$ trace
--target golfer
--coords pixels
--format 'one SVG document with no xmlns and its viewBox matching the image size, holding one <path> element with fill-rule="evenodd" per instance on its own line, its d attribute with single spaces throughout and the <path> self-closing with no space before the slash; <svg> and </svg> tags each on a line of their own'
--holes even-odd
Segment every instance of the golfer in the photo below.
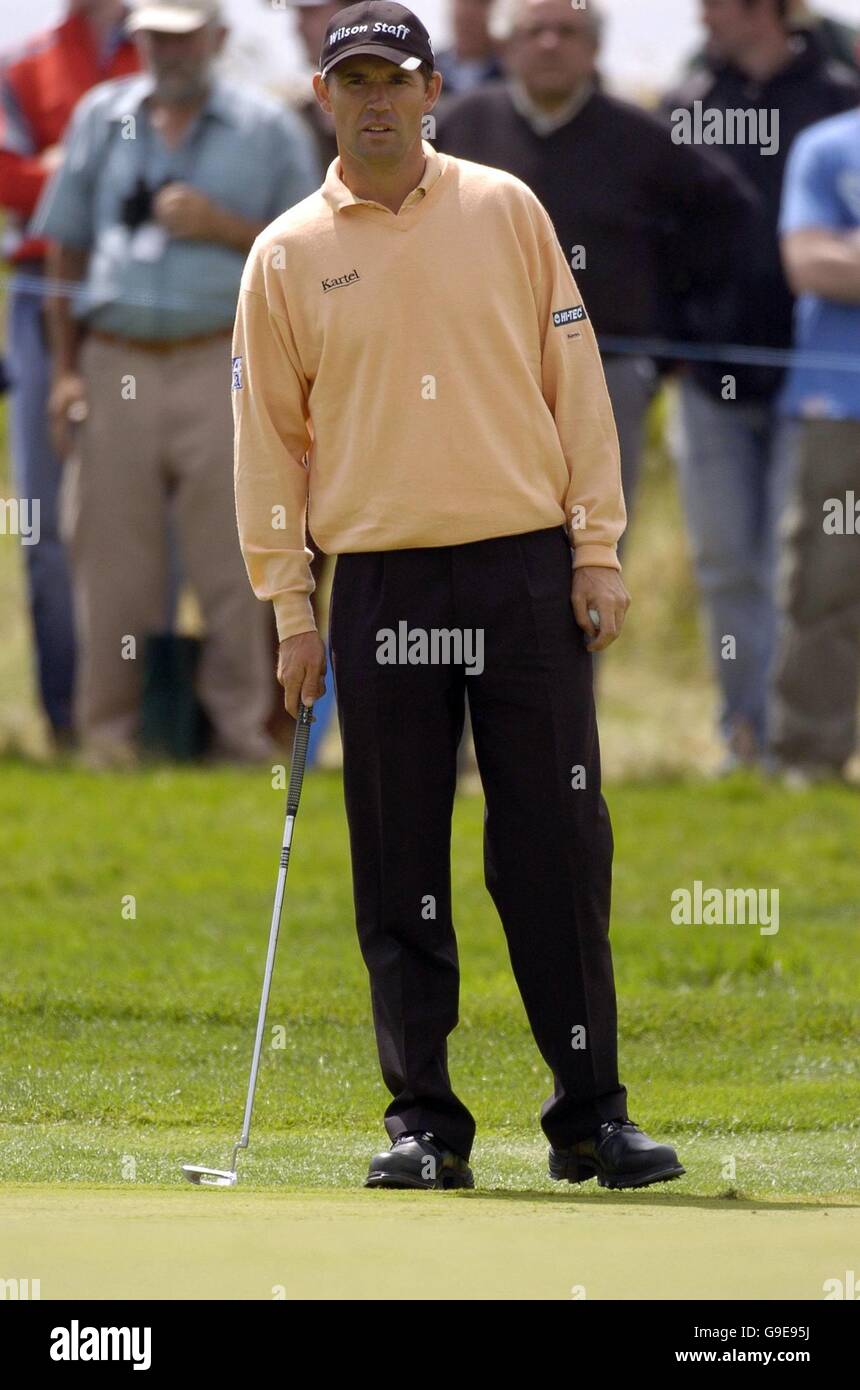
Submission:
<svg viewBox="0 0 860 1390">
<path fill-rule="evenodd" d="M 326 650 L 313 622 L 306 524 L 324 551 L 336 555 L 329 638 L 342 739 L 357 930 L 367 967 L 381 1071 L 392 1098 L 384 1117 L 391 1148 L 372 1157 L 366 1186 L 470 1188 L 475 1120 L 449 1079 L 446 1041 L 458 1022 L 459 972 L 451 904 L 450 839 L 457 755 L 467 697 L 485 799 L 485 877 L 506 935 L 513 970 L 538 1047 L 555 1081 L 540 1114 L 553 1178 L 635 1188 L 683 1174 L 674 1149 L 654 1142 L 627 1118 L 626 1089 L 618 1080 L 616 1004 L 609 936 L 612 832 L 601 790 L 591 657 L 618 637 L 629 601 L 615 550 L 625 523 L 617 435 L 592 326 L 546 211 L 522 181 L 497 169 L 439 154 L 421 132 L 442 88 L 428 33 L 411 10 L 374 0 L 337 12 L 325 35 L 313 92 L 334 121 L 339 151 L 320 188 L 260 234 L 245 267 L 234 338 L 235 490 L 240 541 L 253 590 L 274 604 L 280 640 L 279 675 L 291 714 L 325 693 Z"/>
</svg>

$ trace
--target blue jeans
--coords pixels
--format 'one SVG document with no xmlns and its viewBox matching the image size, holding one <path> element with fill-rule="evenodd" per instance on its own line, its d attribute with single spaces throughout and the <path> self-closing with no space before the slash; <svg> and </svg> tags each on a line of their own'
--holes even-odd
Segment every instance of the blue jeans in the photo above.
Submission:
<svg viewBox="0 0 860 1390">
<path fill-rule="evenodd" d="M 655 365 L 651 359 L 640 356 L 610 356 L 603 357 L 603 367 L 618 434 L 621 457 L 622 483 L 628 518 L 628 531 L 638 489 L 644 450 L 646 424 L 648 412 L 659 386 Z M 619 555 L 622 555 L 628 532 L 624 532 L 619 545 Z"/>
<path fill-rule="evenodd" d="M 61 469 L 50 441 L 46 406 L 50 387 L 50 359 L 42 325 L 42 294 L 23 285 L 18 275 L 12 279 L 9 298 L 8 363 L 11 387 L 10 404 L 10 445 L 15 487 L 19 497 L 39 501 L 40 538 L 37 544 L 23 547 L 27 564 L 29 600 L 34 633 L 41 701 L 54 731 L 71 728 L 75 654 L 72 595 L 65 547 L 58 536 L 57 503 Z"/>
<path fill-rule="evenodd" d="M 792 424 L 780 418 L 771 404 L 747 405 L 714 399 L 689 378 L 681 378 L 675 430 L 675 450 L 695 569 L 707 613 L 712 661 L 721 696 L 720 729 L 727 742 L 739 720 L 750 725 L 760 750 L 767 748 L 768 689 L 775 644 L 776 617 L 775 586 L 778 522 L 785 505 L 793 467 Z M 734 637 L 734 655 L 724 639 Z"/>
</svg>

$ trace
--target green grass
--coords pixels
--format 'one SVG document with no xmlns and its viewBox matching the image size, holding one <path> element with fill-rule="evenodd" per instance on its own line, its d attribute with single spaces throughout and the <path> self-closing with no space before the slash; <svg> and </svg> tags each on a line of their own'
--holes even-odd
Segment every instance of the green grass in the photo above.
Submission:
<svg viewBox="0 0 860 1390">
<path fill-rule="evenodd" d="M 5 827 L 0 889 L 4 910 L 4 967 L 0 991 L 0 1181 L 121 1182 L 123 1157 L 135 1159 L 138 1182 L 175 1182 L 179 1159 L 222 1164 L 241 1118 L 277 859 L 284 798 L 263 774 L 158 769 L 124 777 L 38 767 L 7 758 L 0 773 L 0 820 Z M 697 1193 L 846 1193 L 857 1189 L 856 1017 L 859 796 L 843 789 L 790 796 L 752 780 L 619 786 L 609 792 L 617 845 L 612 939 L 619 996 L 621 1072 L 633 1117 L 653 1134 L 676 1140 Z M 284 1028 L 284 1047 L 265 1050 L 247 1176 L 254 1182 L 319 1187 L 355 1184 L 371 1149 L 385 1140 L 380 1120 L 388 1098 L 377 1069 L 365 969 L 355 940 L 345 821 L 338 775 L 315 772 L 306 781 L 268 1024 Z M 549 1086 L 511 976 L 501 928 L 481 880 L 482 800 L 461 796 L 455 810 L 454 885 L 462 970 L 461 1021 L 449 1047 L 452 1078 L 479 1122 L 475 1155 L 483 1180 L 506 1186 L 547 1187 L 538 1112 Z M 699 877 L 708 886 L 759 886 L 780 890 L 780 930 L 762 937 L 756 926 L 675 926 L 669 921 L 670 893 Z M 728 1156 L 736 1159 L 736 1178 L 722 1176 Z M 135 898 L 133 920 L 122 914 L 128 894 Z"/>
</svg>

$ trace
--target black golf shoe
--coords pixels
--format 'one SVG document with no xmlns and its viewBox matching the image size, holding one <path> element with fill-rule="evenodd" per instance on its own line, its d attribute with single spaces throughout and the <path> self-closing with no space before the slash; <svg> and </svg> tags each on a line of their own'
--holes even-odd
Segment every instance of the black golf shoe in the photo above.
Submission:
<svg viewBox="0 0 860 1390">
<path fill-rule="evenodd" d="M 467 1161 L 447 1148 L 441 1140 L 429 1132 L 400 1134 L 388 1151 L 376 1154 L 372 1159 L 364 1187 L 431 1189 L 474 1188 L 474 1177 Z"/>
<path fill-rule="evenodd" d="M 659 1182 L 670 1181 L 685 1174 L 673 1147 L 652 1141 L 633 1121 L 615 1119 L 604 1123 L 594 1134 L 575 1143 L 570 1148 L 549 1148 L 549 1174 L 554 1180 L 581 1183 L 596 1176 L 600 1186 L 606 1188 L 638 1188 Z"/>
</svg>

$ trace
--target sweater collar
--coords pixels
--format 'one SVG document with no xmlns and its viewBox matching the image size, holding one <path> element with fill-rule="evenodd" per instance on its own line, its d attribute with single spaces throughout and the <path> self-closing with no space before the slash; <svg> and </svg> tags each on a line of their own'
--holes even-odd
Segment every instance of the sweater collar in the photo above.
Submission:
<svg viewBox="0 0 860 1390">
<path fill-rule="evenodd" d="M 366 206 L 380 208 L 390 212 L 384 205 L 373 200 L 359 198 L 343 183 L 341 162 L 339 154 L 328 167 L 321 191 L 323 197 L 336 212 L 351 206 Z M 441 175 L 443 167 L 442 159 L 435 147 L 426 140 L 422 140 L 422 150 L 426 158 L 425 168 L 421 180 L 404 200 L 397 216 L 425 198 L 429 190 Z"/>
<path fill-rule="evenodd" d="M 539 106 L 532 100 L 524 83 L 518 78 L 511 77 L 508 83 L 510 98 L 516 110 L 528 123 L 537 135 L 546 136 L 565 125 L 581 111 L 593 95 L 596 88 L 592 82 L 585 82 L 573 92 L 566 103 L 552 112 L 548 112 Z"/>
</svg>

